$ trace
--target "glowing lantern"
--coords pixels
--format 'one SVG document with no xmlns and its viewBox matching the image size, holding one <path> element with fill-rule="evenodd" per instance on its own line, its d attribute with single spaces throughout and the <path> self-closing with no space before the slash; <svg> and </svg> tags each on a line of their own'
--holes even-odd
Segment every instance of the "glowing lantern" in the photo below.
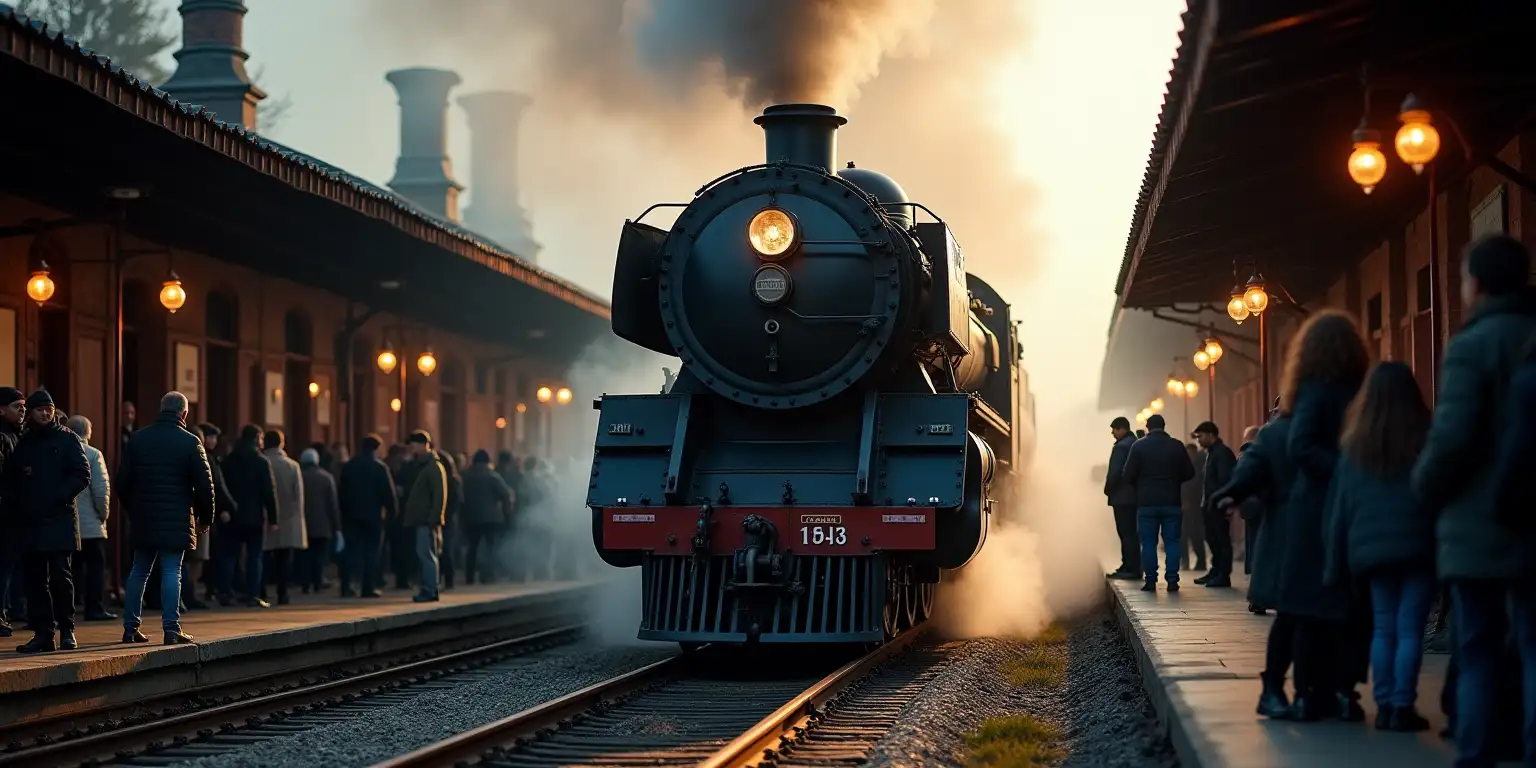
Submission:
<svg viewBox="0 0 1536 768">
<path fill-rule="evenodd" d="M 1151 401 L 1149 408 L 1153 413 L 1159 412 L 1164 408 L 1165 404 L 1161 398 L 1156 398 Z"/>
<path fill-rule="evenodd" d="M 1211 364 L 1218 363 L 1224 353 L 1224 349 L 1218 340 L 1214 338 L 1208 338 L 1205 342 L 1203 349 Z"/>
<path fill-rule="evenodd" d="M 1400 159 L 1411 166 L 1416 174 L 1422 173 L 1423 168 L 1437 156 L 1440 145 L 1440 135 L 1433 125 L 1429 111 L 1422 108 L 1416 97 L 1410 94 L 1403 103 L 1399 117 L 1402 124 L 1395 136 L 1395 148 Z"/>
<path fill-rule="evenodd" d="M 1248 282 L 1243 293 L 1243 301 L 1245 306 L 1252 315 L 1259 315 L 1267 309 L 1269 298 L 1264 281 L 1261 275 L 1255 273 Z"/>
<path fill-rule="evenodd" d="M 318 397 L 321 390 L 320 385 L 316 382 L 309 382 L 308 389 L 309 393 L 312 398 Z"/>
<path fill-rule="evenodd" d="M 498 417 L 495 422 L 495 427 L 499 430 L 505 429 L 507 425 L 507 419 L 504 417 Z"/>
<path fill-rule="evenodd" d="M 1170 378 L 1167 384 L 1168 393 L 1177 397 L 1181 397 L 1185 395 L 1185 383 L 1179 380 Z"/>
<path fill-rule="evenodd" d="M 387 347 L 380 351 L 376 359 L 376 363 L 379 369 L 386 375 L 392 373 L 398 364 L 398 359 L 395 353 L 391 349 Z"/>
<path fill-rule="evenodd" d="M 418 357 L 416 364 L 419 372 L 424 376 L 430 376 L 436 369 L 438 364 L 437 360 L 429 348 Z"/>
<path fill-rule="evenodd" d="M 562 405 L 569 404 L 573 398 L 573 394 L 570 389 L 562 387 L 556 393 L 555 397 L 557 403 Z"/>
<path fill-rule="evenodd" d="M 41 306 L 54 295 L 56 287 L 46 263 L 42 262 L 32 273 L 27 283 L 26 290 L 27 295 Z"/>
<path fill-rule="evenodd" d="M 1360 186 L 1365 194 L 1370 194 L 1383 178 L 1386 172 L 1386 162 L 1384 154 L 1380 150 L 1380 138 L 1378 133 L 1367 128 L 1363 120 L 1361 126 L 1353 132 L 1354 148 L 1348 160 L 1348 171 L 1352 179 Z"/>
<path fill-rule="evenodd" d="M 172 270 L 159 293 L 159 302 L 172 314 L 184 306 L 187 298 L 186 293 L 178 276 Z"/>
<path fill-rule="evenodd" d="M 1244 291 L 1242 285 L 1235 285 L 1226 308 L 1228 315 L 1239 325 L 1251 315 L 1244 298 Z"/>
<path fill-rule="evenodd" d="M 398 398 L 392 398 L 390 402 L 390 407 L 392 411 L 397 413 L 401 411 L 402 407 L 402 401 Z"/>
<path fill-rule="evenodd" d="M 1200 349 L 1195 352 L 1192 359 L 1195 366 L 1198 370 L 1205 371 L 1211 364 L 1211 360 L 1205 349 Z"/>
<path fill-rule="evenodd" d="M 1198 395 L 1199 390 L 1199 386 L 1197 382 L 1193 380 L 1184 381 L 1184 386 L 1185 396 L 1188 398 L 1192 398 Z"/>
<path fill-rule="evenodd" d="M 536 392 L 536 399 L 541 403 L 549 403 L 553 397 L 553 391 L 550 387 L 544 386 L 540 386 Z"/>
</svg>

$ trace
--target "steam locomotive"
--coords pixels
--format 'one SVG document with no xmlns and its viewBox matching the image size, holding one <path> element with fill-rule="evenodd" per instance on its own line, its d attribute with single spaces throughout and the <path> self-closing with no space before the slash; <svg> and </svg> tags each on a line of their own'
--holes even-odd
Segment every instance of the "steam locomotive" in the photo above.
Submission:
<svg viewBox="0 0 1536 768">
<path fill-rule="evenodd" d="M 704 185 L 688 203 L 658 203 L 622 227 L 612 297 L 612 329 L 629 343 L 681 359 L 681 368 L 660 395 L 603 395 L 588 496 L 595 548 L 610 566 L 642 568 L 642 639 L 702 643 L 879 643 L 932 615 L 942 574 L 968 564 L 984 546 L 991 515 L 1012 508 L 1034 443 L 1033 404 L 1009 307 L 991 286 L 965 269 L 962 251 L 948 226 L 889 177 L 863 168 L 835 168 L 836 130 L 848 121 L 829 107 L 806 103 L 771 106 L 754 120 L 766 133 L 767 163 L 736 169 Z M 667 206 L 682 209 L 669 231 L 639 221 Z"/>
</svg>

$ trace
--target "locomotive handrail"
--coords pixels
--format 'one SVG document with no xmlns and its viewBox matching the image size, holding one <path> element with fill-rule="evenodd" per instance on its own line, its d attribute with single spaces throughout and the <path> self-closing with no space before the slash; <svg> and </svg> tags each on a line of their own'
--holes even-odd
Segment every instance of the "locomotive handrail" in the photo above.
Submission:
<svg viewBox="0 0 1536 768">
<path fill-rule="evenodd" d="M 879 319 L 883 315 L 804 315 L 796 311 L 791 307 L 785 306 L 784 309 L 797 318 L 806 321 L 823 321 L 828 322 L 845 321 L 849 322 L 856 321 L 861 321 L 873 319 Z"/>
<path fill-rule="evenodd" d="M 656 209 L 666 207 L 685 208 L 692 203 L 662 202 L 664 203 L 655 203 L 648 207 L 631 222 L 638 223 L 650 213 Z"/>
<path fill-rule="evenodd" d="M 886 203 L 883 205 L 900 206 L 910 206 L 915 209 L 919 209 L 929 214 L 938 223 L 946 223 L 944 219 L 925 205 L 921 203 L 913 201 L 900 201 L 902 202 Z M 915 220 L 915 210 L 911 217 Z"/>
<path fill-rule="evenodd" d="M 836 174 L 818 167 L 786 162 L 774 162 L 757 164 L 743 167 L 730 171 L 715 178 L 701 186 L 694 194 L 696 198 L 723 181 L 735 176 L 759 170 L 776 169 L 802 170 L 837 179 L 841 183 L 847 184 L 857 190 L 862 194 L 866 194 L 856 186 Z"/>
</svg>

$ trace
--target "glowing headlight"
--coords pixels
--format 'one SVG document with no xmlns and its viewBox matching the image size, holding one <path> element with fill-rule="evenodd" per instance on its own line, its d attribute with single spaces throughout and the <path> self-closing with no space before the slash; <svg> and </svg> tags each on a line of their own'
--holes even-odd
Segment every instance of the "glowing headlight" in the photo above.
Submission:
<svg viewBox="0 0 1536 768">
<path fill-rule="evenodd" d="M 797 233 L 794 221 L 785 211 L 769 208 L 757 213 L 750 222 L 748 230 L 749 239 L 753 249 L 765 258 L 775 258 L 785 255 L 795 243 Z"/>
</svg>

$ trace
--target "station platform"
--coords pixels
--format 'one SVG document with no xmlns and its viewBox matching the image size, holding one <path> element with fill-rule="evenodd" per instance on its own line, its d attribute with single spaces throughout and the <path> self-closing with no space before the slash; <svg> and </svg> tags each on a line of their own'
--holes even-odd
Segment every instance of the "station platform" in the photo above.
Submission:
<svg viewBox="0 0 1536 768">
<path fill-rule="evenodd" d="M 122 645 L 122 620 L 77 623 L 78 649 L 26 656 L 14 651 L 31 634 L 20 630 L 0 644 L 0 722 L 11 724 L 58 717 L 86 709 L 98 709 L 197 688 L 383 653 L 439 646 L 467 636 L 514 630 L 529 624 L 581 620 L 593 584 L 582 582 L 544 582 L 465 586 L 442 592 L 439 603 L 413 603 L 413 591 L 388 590 L 378 599 L 340 598 L 333 590 L 324 595 L 294 594 L 290 605 L 267 608 L 230 607 L 188 612 L 182 616 L 182 630 L 196 637 L 193 645 L 163 646 L 159 611 L 145 611 L 143 630 L 151 643 Z"/>
<path fill-rule="evenodd" d="M 1360 686 L 1367 717 L 1366 723 L 1298 723 L 1270 720 L 1256 714 L 1266 639 L 1273 616 L 1256 616 L 1246 611 L 1246 579 L 1234 574 L 1232 589 L 1208 589 L 1192 583 L 1188 571 L 1180 592 L 1140 592 L 1141 581 L 1108 580 L 1113 610 L 1135 653 L 1149 698 L 1184 768 L 1319 768 L 1388 765 L 1398 768 L 1443 767 L 1454 761 L 1454 747 L 1438 735 L 1446 724 L 1438 704 L 1449 656 L 1426 654 L 1419 689 L 1419 711 L 1434 725 L 1430 731 L 1414 734 L 1378 731 L 1371 726 L 1377 711 L 1368 686 Z"/>
</svg>

